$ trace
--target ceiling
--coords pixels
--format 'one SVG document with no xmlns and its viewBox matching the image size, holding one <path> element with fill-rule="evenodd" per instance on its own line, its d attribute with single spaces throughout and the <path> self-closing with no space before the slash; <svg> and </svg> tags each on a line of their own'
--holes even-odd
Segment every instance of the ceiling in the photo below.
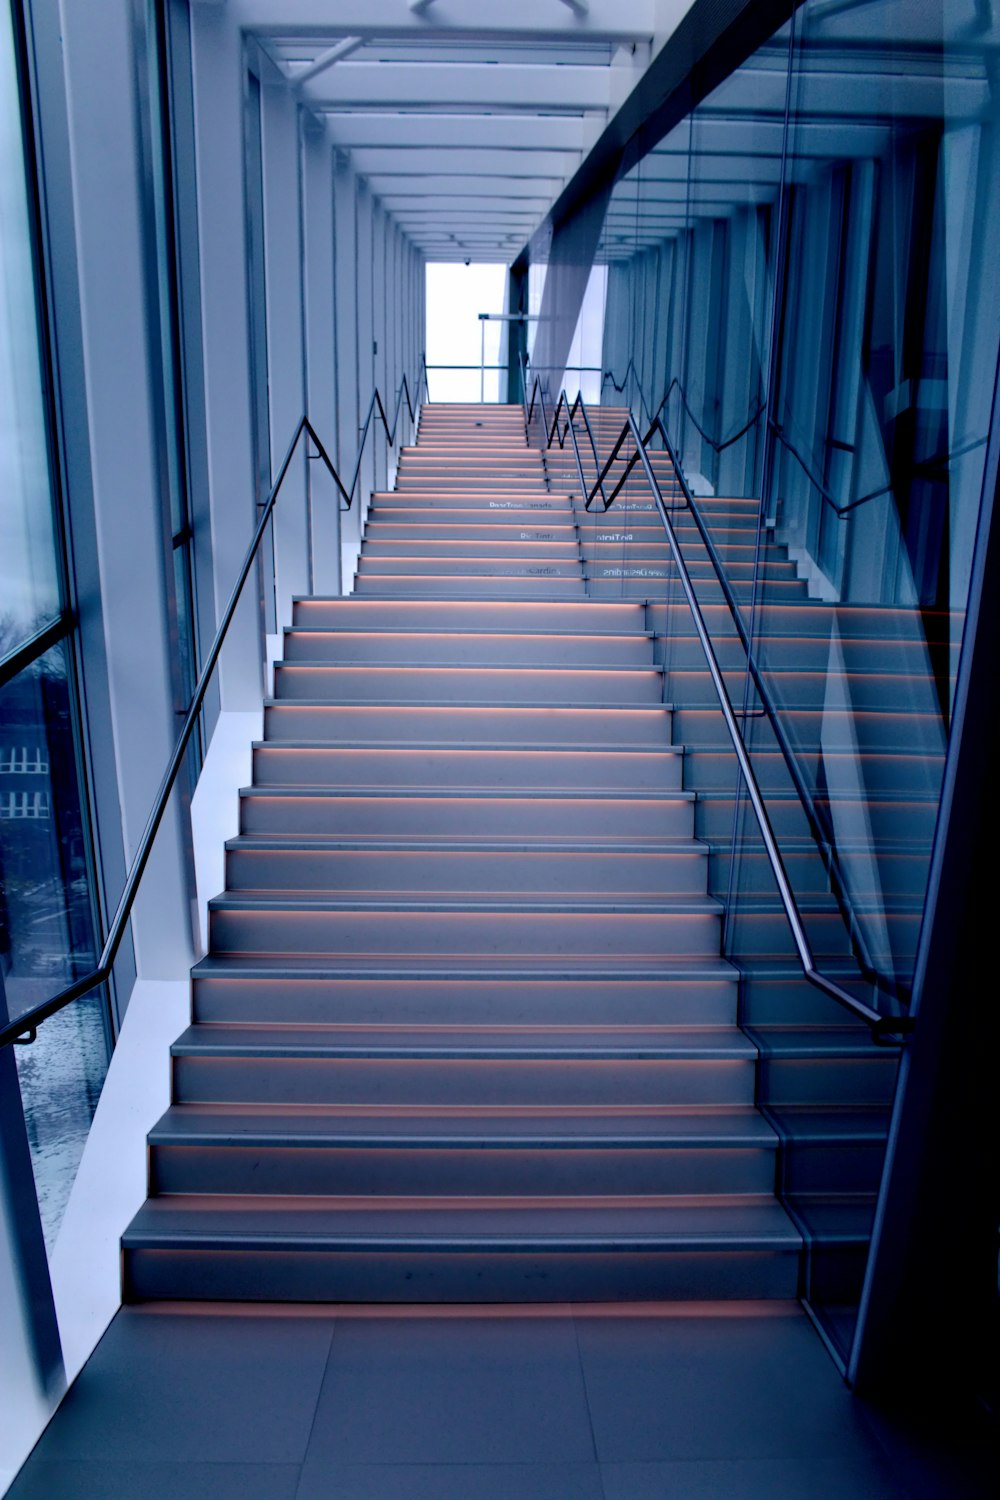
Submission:
<svg viewBox="0 0 1000 1500">
<path fill-rule="evenodd" d="M 895 139 L 925 129 L 959 132 L 967 125 L 992 123 L 996 119 L 1000 30 L 995 7 L 977 7 L 976 0 L 957 0 L 943 27 L 940 7 L 892 5 L 889 0 L 820 0 L 800 20 L 790 79 L 788 27 L 734 72 L 615 186 L 604 223 L 598 260 L 617 260 L 654 247 L 700 220 L 724 218 L 752 204 L 775 201 L 782 179 L 799 185 L 828 170 L 832 163 L 875 161 L 887 156 Z"/>
<path fill-rule="evenodd" d="M 649 63 L 662 35 L 688 8 L 689 0 L 229 0 L 230 8 L 307 107 L 326 122 L 331 140 L 350 153 L 354 167 L 428 260 L 513 261 Z"/>
</svg>

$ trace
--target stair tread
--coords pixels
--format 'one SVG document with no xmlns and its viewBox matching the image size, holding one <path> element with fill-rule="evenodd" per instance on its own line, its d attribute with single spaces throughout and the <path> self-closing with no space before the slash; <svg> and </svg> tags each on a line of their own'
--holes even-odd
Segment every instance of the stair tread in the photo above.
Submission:
<svg viewBox="0 0 1000 1500">
<path fill-rule="evenodd" d="M 468 842 L 445 838 L 438 840 L 415 838 L 411 841 L 382 836 L 364 837 L 363 843 L 338 836 L 317 836 L 309 842 L 309 851 L 381 852 L 399 852 L 470 853 L 473 847 L 479 853 L 513 853 L 520 849 L 527 853 L 680 854 L 707 857 L 710 851 L 706 842 L 679 835 L 672 837 L 660 835 L 639 848 L 631 841 L 595 842 L 589 839 L 572 837 L 552 842 L 522 838 L 520 843 L 500 842 L 485 836 L 473 846 Z M 240 834 L 226 840 L 226 849 L 280 851 L 302 849 L 299 837 L 278 835 Z"/>
<path fill-rule="evenodd" d="M 723 903 L 710 897 L 679 893 L 630 901 L 612 896 L 604 899 L 587 899 L 576 896 L 536 897 L 517 896 L 511 900 L 503 900 L 484 892 L 480 900 L 466 896 L 450 903 L 435 891 L 433 895 L 409 894 L 403 899 L 384 897 L 365 902 L 346 896 L 339 898 L 311 893 L 304 899 L 259 894 L 253 891 L 228 891 L 210 899 L 209 908 L 214 911 L 360 912 L 448 912 L 575 914 L 648 914 L 652 911 L 665 914 L 718 915 L 723 909 Z"/>
<path fill-rule="evenodd" d="M 671 702 L 650 703 L 638 699 L 633 702 L 567 701 L 556 704 L 526 703 L 513 700 L 493 700 L 486 706 L 479 700 L 467 700 L 450 696 L 438 704 L 430 702 L 416 704 L 411 700 L 387 697 L 358 704 L 356 700 L 340 700 L 328 697 L 320 698 L 298 697 L 293 699 L 264 697 L 264 709 L 293 709 L 343 707 L 430 709 L 473 709 L 481 712 L 485 706 L 492 709 L 516 709 L 520 711 L 550 714 L 559 714 L 563 712 L 641 712 L 662 714 L 673 711 Z"/>
<path fill-rule="evenodd" d="M 572 801 L 641 801 L 694 802 L 696 794 L 683 788 L 643 789 L 635 791 L 619 788 L 547 788 L 543 789 L 495 787 L 455 788 L 430 785 L 407 787 L 373 785 L 339 786 L 312 786 L 269 784 L 265 786 L 253 785 L 240 787 L 240 796 L 279 797 L 344 797 L 461 799 L 477 801 L 486 798 L 493 800 Z"/>
<path fill-rule="evenodd" d="M 172 1056 L 362 1057 L 515 1059 L 664 1059 L 755 1060 L 757 1048 L 735 1028 L 664 1028 L 659 1036 L 643 1028 L 631 1037 L 616 1028 L 580 1028 L 570 1032 L 553 1028 L 491 1030 L 487 1028 L 415 1028 L 388 1026 L 383 1028 L 304 1026 L 194 1025 L 187 1028 L 171 1047 Z"/>
<path fill-rule="evenodd" d="M 484 1147 L 565 1145 L 584 1150 L 589 1145 L 616 1147 L 668 1145 L 696 1149 L 701 1146 L 752 1146 L 775 1149 L 778 1136 L 754 1109 L 664 1112 L 660 1114 L 619 1114 L 607 1109 L 600 1114 L 538 1113 L 420 1112 L 356 1111 L 341 1113 L 311 1109 L 293 1113 L 277 1110 L 173 1105 L 163 1116 L 148 1136 L 152 1144 L 211 1145 L 230 1143 L 248 1146 L 299 1142 L 311 1146 L 332 1145 Z"/>
<path fill-rule="evenodd" d="M 504 741 L 502 745 L 483 746 L 434 742 L 418 743 L 367 744 L 347 746 L 325 740 L 285 738 L 278 741 L 266 739 L 251 742 L 254 751 L 272 751 L 319 750 L 335 754 L 342 751 L 368 750 L 381 755 L 428 752 L 449 755 L 475 757 L 517 754 L 551 756 L 556 762 L 564 756 L 582 755 L 597 756 L 671 758 L 685 753 L 682 745 L 665 742 L 661 745 L 616 746 L 613 750 L 606 746 L 575 742 L 557 749 L 544 744 Z"/>
<path fill-rule="evenodd" d="M 487 1245 L 516 1251 L 563 1246 L 688 1248 L 733 1245 L 740 1249 L 769 1248 L 800 1249 L 801 1237 L 782 1208 L 772 1198 L 752 1197 L 641 1206 L 558 1206 L 547 1200 L 536 1206 L 466 1206 L 425 1206 L 409 1199 L 401 1206 L 385 1199 L 382 1207 L 344 1199 L 341 1207 L 327 1200 L 231 1198 L 174 1195 L 145 1202 L 122 1237 L 124 1249 L 175 1245 L 192 1248 L 236 1241 L 248 1248 L 282 1241 L 289 1250 L 356 1245 L 372 1248 L 436 1247 L 445 1250 Z"/>
<path fill-rule="evenodd" d="M 548 963 L 513 959 L 504 964 L 494 955 L 480 965 L 470 964 L 467 958 L 448 959 L 447 955 L 435 955 L 433 960 L 401 962 L 398 956 L 361 961 L 358 955 L 352 955 L 350 961 L 333 961 L 329 955 L 278 955 L 269 962 L 264 955 L 209 954 L 192 966 L 192 977 L 252 978 L 301 977 L 309 979 L 382 978 L 402 981 L 448 979 L 559 981 L 563 979 L 613 981 L 625 984 L 630 980 L 663 981 L 719 979 L 736 983 L 739 974 L 732 964 L 722 958 L 685 956 L 632 959 L 616 958 L 614 964 L 578 963 L 562 955 Z"/>
<path fill-rule="evenodd" d="M 284 627 L 283 636 L 302 635 L 308 637 L 314 635 L 366 635 L 389 636 L 401 634 L 432 637 L 443 636 L 466 640 L 481 637 L 495 637 L 516 639 L 579 640 L 655 639 L 655 632 L 643 629 L 594 631 L 590 630 L 565 630 L 509 627 L 505 628 L 471 629 L 420 626 L 412 629 L 391 625 L 315 626 L 298 624 Z"/>
</svg>

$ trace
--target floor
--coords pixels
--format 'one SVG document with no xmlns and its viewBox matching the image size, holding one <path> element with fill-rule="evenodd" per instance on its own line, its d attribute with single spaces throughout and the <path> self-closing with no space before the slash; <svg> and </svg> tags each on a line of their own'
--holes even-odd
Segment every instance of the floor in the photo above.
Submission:
<svg viewBox="0 0 1000 1500">
<path fill-rule="evenodd" d="M 804 1314 L 795 1304 L 498 1309 L 132 1308 L 120 1311 L 8 1494 L 16 1500 L 496 1500 L 934 1500 L 991 1495 L 984 1464 L 876 1420 L 845 1388 Z"/>
</svg>

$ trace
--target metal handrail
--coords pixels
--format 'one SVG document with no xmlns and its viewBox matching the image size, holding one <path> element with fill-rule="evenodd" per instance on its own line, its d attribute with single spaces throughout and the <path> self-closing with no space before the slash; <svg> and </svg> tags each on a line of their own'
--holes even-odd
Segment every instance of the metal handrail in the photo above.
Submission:
<svg viewBox="0 0 1000 1500">
<path fill-rule="evenodd" d="M 767 400 L 761 400 L 756 409 L 739 429 L 727 438 L 721 440 L 713 438 L 703 427 L 693 411 L 685 389 L 678 377 L 672 378 L 655 412 L 652 416 L 634 362 L 631 356 L 620 384 L 611 370 L 603 372 L 602 386 L 610 382 L 618 395 L 624 391 L 630 375 L 634 378 L 641 405 L 649 421 L 654 422 L 660 417 L 674 389 L 678 391 L 688 417 L 701 437 L 716 453 L 720 453 L 744 437 L 766 410 Z M 828 488 L 818 479 L 797 447 L 786 434 L 781 424 L 767 416 L 766 425 L 777 440 L 793 457 L 826 506 L 831 509 L 838 520 L 843 520 L 855 510 L 873 500 L 891 494 L 896 484 L 891 480 L 844 505 L 840 504 Z M 952 461 L 986 444 L 987 437 L 972 438 L 954 449 L 942 450 L 928 458 L 914 462 L 913 469 L 916 473 L 938 473 Z"/>
<path fill-rule="evenodd" d="M 561 392 L 546 446 L 551 449 L 553 433 L 558 439 L 560 448 L 564 447 L 565 439 L 567 433 L 573 437 L 574 449 L 577 445 L 573 425 L 573 419 L 578 410 L 583 419 L 589 440 L 595 464 L 595 470 L 600 474 L 601 467 L 596 442 L 583 397 L 580 392 L 571 406 L 564 386 Z M 561 434 L 558 430 L 559 413 L 565 404 L 567 411 L 566 422 Z M 599 477 L 598 486 L 605 501 L 605 511 L 609 508 L 610 503 L 604 494 L 603 479 Z M 580 469 L 580 477 L 584 497 L 587 497 L 587 486 L 581 464 Z"/>
<path fill-rule="evenodd" d="M 392 426 L 388 422 L 380 393 L 377 386 L 373 391 L 364 423 L 362 427 L 356 463 L 350 489 L 346 489 L 335 470 L 330 466 L 336 485 L 345 503 L 341 510 L 350 510 L 361 472 L 365 445 L 373 416 L 377 415 L 382 422 L 389 449 L 394 448 L 404 394 L 411 424 L 415 421 L 416 415 L 405 372 L 397 396 Z M 427 368 L 425 358 L 421 355 L 425 390 Z"/>
<path fill-rule="evenodd" d="M 897 1045 L 914 1027 L 913 1016 L 887 1017 L 857 998 L 818 970 L 769 817 L 711 640 L 668 510 L 664 502 L 644 441 L 631 411 L 628 415 L 628 425 L 668 539 L 671 552 L 707 665 L 778 889 L 805 978 L 868 1025 L 874 1041 L 882 1045 Z"/>
<path fill-rule="evenodd" d="M 647 421 L 653 422 L 660 417 L 674 390 L 678 390 L 687 415 L 702 438 L 716 453 L 720 453 L 743 437 L 753 427 L 768 403 L 762 400 L 755 411 L 740 429 L 725 439 L 717 440 L 705 431 L 692 409 L 684 387 L 678 377 L 673 376 L 655 412 L 651 414 L 633 358 L 630 356 L 625 373 L 620 384 L 612 371 L 603 371 L 602 386 L 610 382 L 618 395 L 624 391 L 630 375 L 634 378 L 641 405 L 645 411 Z"/>
<path fill-rule="evenodd" d="M 645 447 L 658 430 L 685 500 L 715 572 L 747 658 L 748 670 L 769 721 L 809 825 L 810 831 L 827 874 L 863 977 L 897 998 L 908 998 L 909 989 L 877 966 L 851 902 L 847 882 L 841 869 L 833 833 L 816 804 L 764 678 L 754 659 L 752 641 L 723 565 L 695 498 L 688 484 L 662 418 L 657 414 L 643 441 Z M 608 509 L 640 457 L 636 449 L 604 508 Z M 606 474 L 631 430 L 626 422 L 604 470 Z M 585 503 L 587 510 L 599 491 L 596 484 Z M 576 404 L 587 410 L 579 395 Z"/>
<path fill-rule="evenodd" d="M 584 472 L 575 430 L 570 419 L 566 429 L 571 439 L 581 491 L 581 495 L 585 496 L 587 492 L 587 482 Z M 564 388 L 560 394 L 553 426 L 558 420 L 559 411 L 564 403 L 568 406 L 568 399 Z M 562 448 L 565 436 L 565 431 L 559 443 Z M 581 403 L 581 399 L 578 395 L 577 404 Z M 551 437 L 547 446 L 551 448 Z"/>
<path fill-rule="evenodd" d="M 631 435 L 636 448 L 604 509 L 608 509 L 637 461 L 642 463 L 668 533 L 668 539 L 680 572 L 690 581 L 672 525 L 666 517 L 666 507 L 649 459 L 647 446 L 655 433 L 660 432 L 670 461 L 722 589 L 746 654 L 749 672 L 770 720 L 821 857 L 830 876 L 834 894 L 849 933 L 862 976 L 899 998 L 903 990 L 893 977 L 885 975 L 873 964 L 865 940 L 850 902 L 830 835 L 824 826 L 765 683 L 754 660 L 749 636 L 716 549 L 681 469 L 664 424 L 657 414 L 644 439 L 630 411 L 601 476 L 605 477 L 626 439 Z M 904 1033 L 910 1029 L 909 1018 L 884 1017 L 822 975 L 815 979 L 816 969 L 787 875 L 775 875 L 806 977 L 851 1009 L 872 1028 L 875 1041 L 892 1043 L 892 1033 Z M 737 749 L 737 759 L 750 792 L 747 770 L 753 775 L 745 745 L 740 735 L 743 754 Z M 761 828 L 769 858 L 772 850 L 780 856 L 772 831 L 768 834 Z M 600 480 L 587 495 L 586 509 L 600 491 Z M 700 623 L 711 646 L 699 607 L 696 626 Z M 789 914 L 785 894 L 791 899 L 795 919 Z M 766 819 L 766 809 L 757 786 L 757 798 Z M 726 699 L 734 727 L 735 715 L 726 693 Z M 579 394 L 573 407 L 586 408 Z M 717 680 L 709 665 L 717 691 L 721 677 Z M 758 810 L 751 790 L 751 799 L 756 814 Z M 554 434 L 554 426 L 549 435 L 550 445 Z M 799 939 L 805 943 L 805 956 Z"/>
<path fill-rule="evenodd" d="M 365 442 L 375 412 L 382 421 L 391 448 L 394 444 L 404 393 L 411 421 L 415 420 L 415 411 L 404 373 L 398 396 L 391 430 L 377 387 L 369 405 L 350 489 L 346 488 L 307 415 L 300 418 L 275 480 L 261 508 L 256 528 L 197 682 L 184 721 L 126 879 L 125 885 L 95 968 L 48 999 L 0 1028 L 0 1048 L 22 1039 L 32 1041 L 41 1022 L 109 980 L 156 837 L 245 583 L 253 566 L 297 446 L 305 433 L 325 466 L 349 509 L 359 479 Z M 426 390 L 426 367 L 423 363 Z"/>
</svg>

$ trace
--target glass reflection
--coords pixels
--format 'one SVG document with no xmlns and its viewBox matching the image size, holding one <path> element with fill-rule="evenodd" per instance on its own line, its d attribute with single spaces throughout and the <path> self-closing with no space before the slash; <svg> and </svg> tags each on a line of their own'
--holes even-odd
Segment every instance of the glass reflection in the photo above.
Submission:
<svg viewBox="0 0 1000 1500">
<path fill-rule="evenodd" d="M 11 17 L 6 5 L 0 8 L 0 657 L 8 654 L 59 613 L 60 603 L 52 511 L 44 393 L 38 341 L 31 227 L 22 138 L 22 126 Z"/>
<path fill-rule="evenodd" d="M 1000 261 L 994 11 L 971 0 L 807 0 L 789 24 L 741 66 L 614 187 L 596 260 L 607 269 L 600 426 L 609 448 L 628 408 L 645 424 L 661 412 L 692 498 L 677 514 L 678 534 L 725 672 L 819 968 L 890 1013 L 907 1004 L 919 938 L 978 520 L 1000 332 L 1000 309 L 990 272 Z M 590 530 L 594 559 L 614 536 L 621 552 L 592 569 L 590 591 L 640 594 L 663 637 L 669 696 L 698 798 L 699 834 L 712 845 L 712 890 L 730 899 L 725 949 L 743 972 L 743 1021 L 762 1051 L 760 1099 L 784 1142 L 781 1193 L 809 1242 L 808 1294 L 838 1347 L 849 1346 L 896 1065 L 802 979 L 731 754 L 714 734 L 703 681 L 679 620 L 675 577 L 640 524 L 641 484 Z M 694 518 L 696 510 L 710 538 L 723 582 Z"/>
<path fill-rule="evenodd" d="M 52 648 L 0 689 L 0 958 L 8 1011 L 12 1018 L 40 1003 L 92 967 L 96 959 L 92 913 L 76 765 L 66 653 L 61 645 Z"/>
<path fill-rule="evenodd" d="M 96 954 L 75 753 L 65 646 L 52 648 L 0 689 L 0 996 L 11 1019 L 42 1002 L 95 965 Z M 31 1045 L 14 1048 L 42 1221 L 49 1249 L 53 1245 L 79 1163 L 108 1064 L 109 1045 L 104 994 L 99 991 L 44 1022 Z"/>
</svg>

